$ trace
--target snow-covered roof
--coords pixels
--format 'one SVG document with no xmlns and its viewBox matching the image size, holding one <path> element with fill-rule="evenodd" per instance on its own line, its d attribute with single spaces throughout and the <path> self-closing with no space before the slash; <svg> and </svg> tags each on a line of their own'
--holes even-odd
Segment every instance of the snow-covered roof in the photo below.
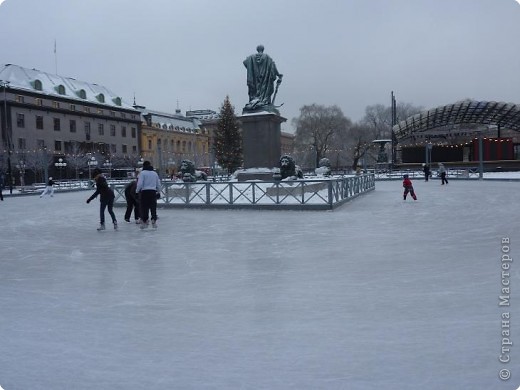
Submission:
<svg viewBox="0 0 520 390">
<path fill-rule="evenodd" d="M 147 109 L 142 111 L 142 117 L 150 118 L 152 126 L 158 126 L 161 128 L 168 130 L 182 131 L 186 131 L 191 132 L 200 130 L 200 120 L 196 118 L 188 118 L 183 116 L 179 114 L 170 114 L 162 112 Z"/>
<path fill-rule="evenodd" d="M 0 80 L 9 81 L 9 87 L 13 89 L 24 90 L 29 92 L 69 99 L 117 108 L 135 110 L 133 106 L 127 103 L 107 88 L 101 85 L 78 80 L 68 77 L 52 74 L 35 69 L 31 69 L 12 64 L 7 64 L 0 67 Z"/>
</svg>

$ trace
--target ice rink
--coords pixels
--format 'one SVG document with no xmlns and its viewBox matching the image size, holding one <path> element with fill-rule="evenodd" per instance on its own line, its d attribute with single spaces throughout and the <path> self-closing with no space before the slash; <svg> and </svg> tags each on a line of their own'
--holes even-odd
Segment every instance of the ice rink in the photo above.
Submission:
<svg viewBox="0 0 520 390">
<path fill-rule="evenodd" d="M 376 190 L 330 212 L 203 210 L 159 210 L 159 229 L 142 231 L 123 220 L 124 208 L 115 208 L 121 229 L 97 232 L 99 200 L 84 203 L 92 192 L 56 193 L 52 199 L 33 196 L 7 198 L 0 205 L 1 226 L 0 295 L 0 385 L 4 390 L 171 389 L 376 389 L 414 390 L 517 389 L 520 384 L 520 182 L 452 181 L 446 186 L 414 179 L 418 202 L 402 200 L 401 181 L 376 182 Z M 511 239 L 510 307 L 500 307 L 502 238 Z M 509 363 L 501 363 L 502 331 L 501 314 L 510 313 L 511 350 Z M 512 378 L 505 382 L 498 378 L 500 369 L 510 370 Z"/>
</svg>

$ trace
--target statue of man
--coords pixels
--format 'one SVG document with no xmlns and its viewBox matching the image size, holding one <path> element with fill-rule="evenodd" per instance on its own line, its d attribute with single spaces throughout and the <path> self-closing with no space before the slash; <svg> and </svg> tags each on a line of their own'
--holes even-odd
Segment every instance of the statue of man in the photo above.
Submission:
<svg viewBox="0 0 520 390">
<path fill-rule="evenodd" d="M 257 53 L 249 56 L 245 59 L 243 63 L 247 70 L 247 81 L 249 98 L 249 102 L 245 108 L 253 110 L 264 106 L 272 105 L 271 97 L 275 91 L 274 87 L 274 83 L 280 84 L 282 79 L 283 75 L 279 73 L 274 62 L 269 55 L 265 54 L 263 45 L 259 45 L 257 48 Z"/>
</svg>

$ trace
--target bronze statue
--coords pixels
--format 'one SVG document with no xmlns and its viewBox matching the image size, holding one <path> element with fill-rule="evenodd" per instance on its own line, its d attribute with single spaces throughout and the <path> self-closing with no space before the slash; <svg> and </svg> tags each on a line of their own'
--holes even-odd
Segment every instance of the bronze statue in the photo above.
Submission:
<svg viewBox="0 0 520 390">
<path fill-rule="evenodd" d="M 279 73 L 274 62 L 269 55 L 265 54 L 263 45 L 257 46 L 257 53 L 249 56 L 245 59 L 243 63 L 247 70 L 247 82 L 249 98 L 249 103 L 244 107 L 244 111 L 256 111 L 260 110 L 276 111 L 274 103 L 279 86 L 282 80 L 283 75 Z M 273 96 L 272 101 L 270 96 Z"/>
</svg>

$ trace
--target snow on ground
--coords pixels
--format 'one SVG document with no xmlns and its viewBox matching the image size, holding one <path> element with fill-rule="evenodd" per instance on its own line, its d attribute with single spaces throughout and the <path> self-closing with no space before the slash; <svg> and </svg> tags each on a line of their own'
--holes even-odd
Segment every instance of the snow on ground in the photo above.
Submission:
<svg viewBox="0 0 520 390">
<path fill-rule="evenodd" d="M 515 343 L 509 364 L 499 363 L 501 343 L 501 314 L 507 309 L 511 316 L 511 340 L 520 343 L 520 264 L 511 263 L 511 307 L 498 307 L 501 284 L 501 238 L 510 237 L 513 259 L 520 253 L 519 182 L 453 181 L 447 186 L 414 179 L 418 201 L 403 201 L 400 181 L 376 182 L 376 190 L 331 212 L 228 210 L 160 210 L 158 231 L 140 231 L 135 224 L 123 223 L 123 209 L 116 208 L 121 230 L 97 232 L 98 202 L 84 203 L 92 191 L 55 194 L 54 198 L 12 197 L 0 203 L 2 227 L 0 269 L 0 384 L 5 390 L 38 389 L 327 389 L 516 389 L 520 383 L 520 354 Z M 502 368 L 510 369 L 513 377 L 506 383 L 497 378 Z"/>
</svg>

